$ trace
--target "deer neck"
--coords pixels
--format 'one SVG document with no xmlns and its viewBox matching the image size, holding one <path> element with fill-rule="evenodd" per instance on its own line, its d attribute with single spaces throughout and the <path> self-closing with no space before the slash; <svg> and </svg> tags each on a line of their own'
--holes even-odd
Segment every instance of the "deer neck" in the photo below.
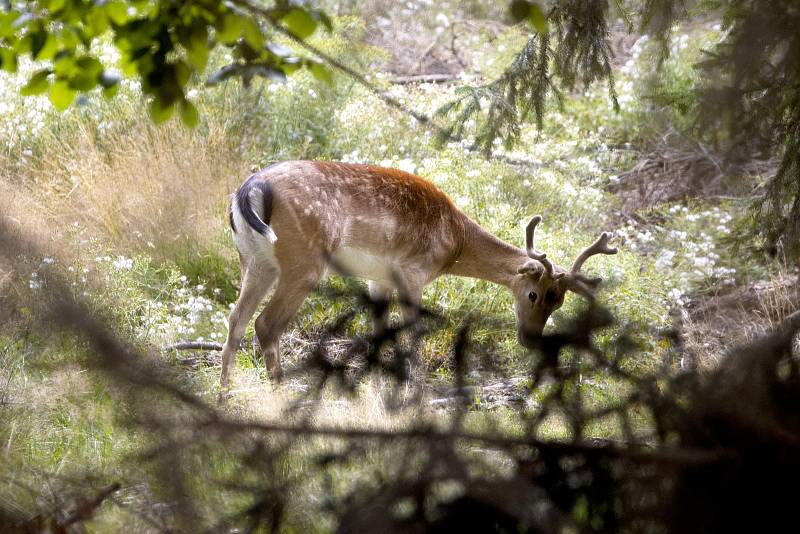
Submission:
<svg viewBox="0 0 800 534">
<path fill-rule="evenodd" d="M 483 279 L 505 286 L 510 287 L 519 267 L 528 259 L 527 254 L 521 249 L 505 242 L 488 232 L 473 221 L 465 217 L 465 228 L 464 243 L 456 259 L 447 270 L 447 274 Z"/>
</svg>

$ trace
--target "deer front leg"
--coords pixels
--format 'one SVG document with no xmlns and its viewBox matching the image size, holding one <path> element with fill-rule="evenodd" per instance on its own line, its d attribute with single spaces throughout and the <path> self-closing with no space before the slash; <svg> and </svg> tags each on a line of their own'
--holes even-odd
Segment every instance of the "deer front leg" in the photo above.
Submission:
<svg viewBox="0 0 800 534">
<path fill-rule="evenodd" d="M 418 328 L 417 324 L 420 318 L 420 310 L 422 299 L 423 287 L 427 278 L 423 272 L 405 272 L 399 277 L 398 292 L 398 300 L 401 314 L 404 324 L 412 328 Z"/>
<path fill-rule="evenodd" d="M 400 336 L 398 341 L 407 348 L 409 358 L 408 362 L 411 382 L 424 382 L 424 369 L 418 342 L 422 333 L 421 312 L 422 295 L 425 278 L 421 273 L 413 273 L 406 273 L 401 280 L 402 283 L 398 289 L 398 298 L 404 329 Z"/>
<path fill-rule="evenodd" d="M 271 380 L 278 382 L 282 379 L 282 369 L 280 361 L 279 342 L 281 335 L 299 308 L 319 279 L 319 275 L 305 276 L 298 278 L 292 278 L 282 275 L 275 292 L 265 308 L 255 321 L 255 330 L 268 374 Z"/>
</svg>

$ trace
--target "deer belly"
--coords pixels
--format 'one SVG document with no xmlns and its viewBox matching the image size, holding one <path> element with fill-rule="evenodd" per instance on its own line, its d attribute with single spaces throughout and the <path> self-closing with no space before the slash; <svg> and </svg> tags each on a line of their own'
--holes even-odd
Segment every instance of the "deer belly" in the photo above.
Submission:
<svg viewBox="0 0 800 534">
<path fill-rule="evenodd" d="M 339 274 L 345 275 L 362 277 L 371 280 L 391 284 L 395 278 L 393 274 L 397 269 L 391 258 L 360 249 L 348 247 L 342 247 L 333 253 L 331 265 L 332 270 Z"/>
</svg>

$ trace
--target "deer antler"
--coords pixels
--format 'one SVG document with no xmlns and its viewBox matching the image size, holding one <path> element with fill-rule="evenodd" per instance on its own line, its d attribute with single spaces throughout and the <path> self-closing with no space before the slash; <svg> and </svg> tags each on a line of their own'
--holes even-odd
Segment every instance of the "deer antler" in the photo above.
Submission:
<svg viewBox="0 0 800 534">
<path fill-rule="evenodd" d="M 612 234 L 604 231 L 593 244 L 584 249 L 572 265 L 571 271 L 565 280 L 568 289 L 581 295 L 592 301 L 594 300 L 594 292 L 602 279 L 598 277 L 590 277 L 580 272 L 583 263 L 590 257 L 597 254 L 607 254 L 612 255 L 617 253 L 619 249 L 609 247 L 608 242 Z"/>
<path fill-rule="evenodd" d="M 610 232 L 603 232 L 593 244 L 584 249 L 572 265 L 571 272 L 572 276 L 579 275 L 583 263 L 590 257 L 597 254 L 605 254 L 612 255 L 617 253 L 619 249 L 609 247 L 608 242 L 612 235 Z"/>
<path fill-rule="evenodd" d="M 546 257 L 545 253 L 536 252 L 534 245 L 534 235 L 536 226 L 541 222 L 542 218 L 540 215 L 536 215 L 531 219 L 526 228 L 526 250 L 529 257 L 538 261 L 544 266 L 549 276 L 553 277 L 553 265 Z"/>
</svg>

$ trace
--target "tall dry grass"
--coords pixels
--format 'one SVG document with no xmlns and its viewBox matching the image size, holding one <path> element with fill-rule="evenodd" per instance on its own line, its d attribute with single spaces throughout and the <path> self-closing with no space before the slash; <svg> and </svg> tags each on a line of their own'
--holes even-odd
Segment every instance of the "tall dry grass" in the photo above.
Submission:
<svg viewBox="0 0 800 534">
<path fill-rule="evenodd" d="M 42 135 L 31 154 L 0 154 L 0 210 L 22 228 L 36 236 L 45 249 L 60 257 L 70 258 L 77 243 L 67 237 L 67 229 L 80 228 L 83 241 L 93 238 L 107 251 L 130 256 L 145 254 L 160 262 L 174 263 L 192 277 L 217 279 L 223 284 L 236 255 L 228 248 L 226 205 L 228 197 L 247 174 L 247 166 L 238 149 L 237 137 L 229 135 L 223 121 L 210 120 L 201 128 L 190 130 L 175 121 L 159 126 L 152 125 L 147 114 L 138 118 L 104 123 L 78 117 L 64 121 L 51 131 Z"/>
</svg>

